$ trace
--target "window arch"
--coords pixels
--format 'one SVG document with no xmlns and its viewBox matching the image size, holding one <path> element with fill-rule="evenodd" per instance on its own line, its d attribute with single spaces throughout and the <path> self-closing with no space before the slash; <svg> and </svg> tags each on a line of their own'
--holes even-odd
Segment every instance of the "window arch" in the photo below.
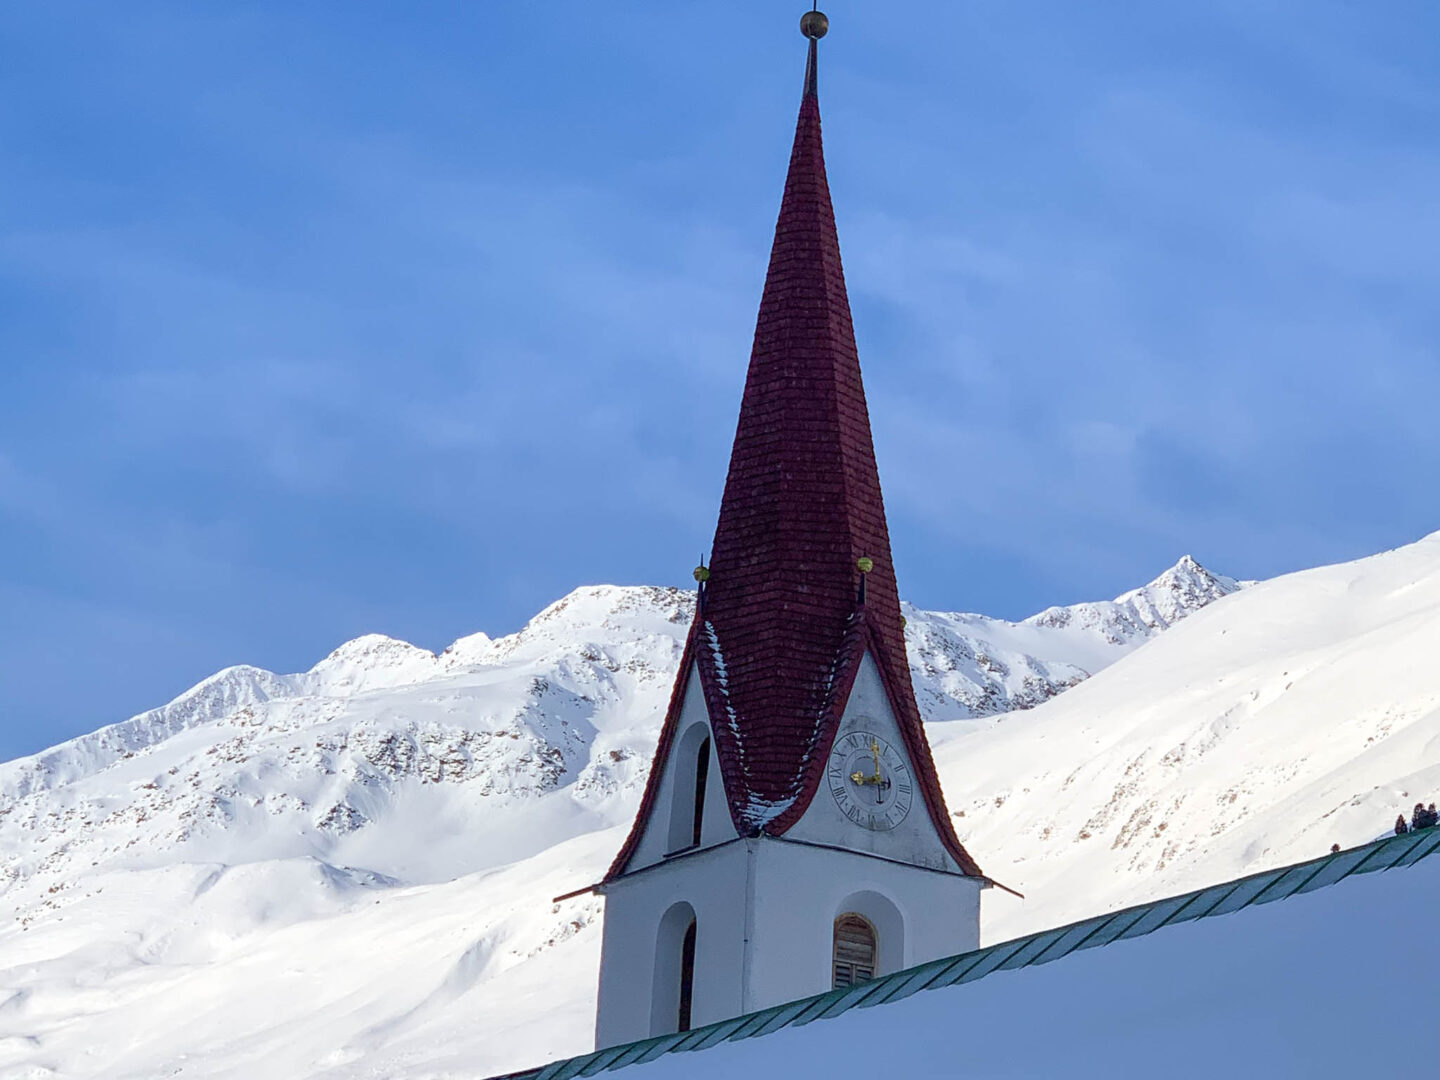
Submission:
<svg viewBox="0 0 1440 1080">
<path fill-rule="evenodd" d="M 878 943 L 875 927 L 865 918 L 853 912 L 848 912 L 839 916 L 834 923 L 832 963 L 832 987 L 842 988 L 873 979 L 877 971 Z"/>
<path fill-rule="evenodd" d="M 702 837 L 704 810 L 711 752 L 709 726 L 702 722 L 694 724 L 686 730 L 678 742 L 672 760 L 672 799 L 667 839 L 667 852 L 672 853 L 700 845 Z"/>
<path fill-rule="evenodd" d="M 874 976 L 887 975 L 902 969 L 914 961 L 907 946 L 906 916 L 891 897 L 873 889 L 860 889 L 845 896 L 831 908 L 836 924 L 848 917 L 858 918 L 869 924 L 874 944 L 873 969 Z"/>
<path fill-rule="evenodd" d="M 655 962 L 651 1001 L 651 1035 L 659 1035 L 690 1030 L 693 1012 L 697 934 L 697 917 L 694 909 L 689 903 L 681 901 L 671 906 L 661 918 L 657 931 Z"/>
</svg>

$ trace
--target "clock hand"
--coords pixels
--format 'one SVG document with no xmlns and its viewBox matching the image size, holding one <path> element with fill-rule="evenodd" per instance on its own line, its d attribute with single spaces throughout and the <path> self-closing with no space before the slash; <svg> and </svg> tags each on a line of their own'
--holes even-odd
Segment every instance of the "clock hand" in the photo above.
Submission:
<svg viewBox="0 0 1440 1080">
<path fill-rule="evenodd" d="M 877 789 L 877 805 L 883 804 L 884 800 L 883 791 L 890 786 L 890 782 L 882 773 L 880 763 L 880 751 L 878 740 L 872 739 L 871 751 L 874 761 L 875 772 L 868 782 L 875 784 Z"/>
</svg>

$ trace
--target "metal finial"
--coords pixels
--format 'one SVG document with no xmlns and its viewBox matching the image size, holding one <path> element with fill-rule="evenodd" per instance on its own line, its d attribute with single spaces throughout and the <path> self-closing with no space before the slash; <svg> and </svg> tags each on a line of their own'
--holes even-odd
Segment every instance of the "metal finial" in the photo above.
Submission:
<svg viewBox="0 0 1440 1080">
<path fill-rule="evenodd" d="M 803 15 L 800 21 L 800 29 L 809 42 L 804 91 L 804 99 L 818 98 L 818 42 L 828 31 L 828 17 L 823 13 L 813 9 Z"/>
<path fill-rule="evenodd" d="M 802 15 L 800 22 L 800 28 L 803 35 L 812 40 L 817 40 L 825 36 L 828 31 L 828 18 L 824 13 L 817 10 L 813 10 Z"/>
<path fill-rule="evenodd" d="M 855 561 L 861 575 L 857 595 L 857 603 L 863 605 L 866 600 L 866 582 L 868 575 L 874 570 L 874 562 L 869 556 L 861 556 Z"/>
</svg>

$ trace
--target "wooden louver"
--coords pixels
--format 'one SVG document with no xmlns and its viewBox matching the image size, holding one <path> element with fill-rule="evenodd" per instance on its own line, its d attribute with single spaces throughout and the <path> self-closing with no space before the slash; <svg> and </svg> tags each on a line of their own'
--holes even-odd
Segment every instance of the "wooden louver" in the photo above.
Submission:
<svg viewBox="0 0 1440 1080">
<path fill-rule="evenodd" d="M 875 931 L 869 922 L 858 915 L 848 914 L 836 919 L 834 931 L 833 987 L 842 988 L 872 979 L 876 973 L 877 944 Z"/>
</svg>

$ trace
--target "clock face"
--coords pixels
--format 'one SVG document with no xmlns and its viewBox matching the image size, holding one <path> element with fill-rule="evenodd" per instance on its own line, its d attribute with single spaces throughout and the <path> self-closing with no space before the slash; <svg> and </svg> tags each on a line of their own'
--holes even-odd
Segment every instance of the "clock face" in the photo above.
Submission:
<svg viewBox="0 0 1440 1080">
<path fill-rule="evenodd" d="M 893 829 L 901 823 L 909 812 L 913 799 L 914 781 L 905 759 L 894 747 L 873 733 L 864 730 L 851 732 L 835 742 L 827 766 L 826 775 L 829 788 L 841 810 L 853 823 L 867 829 L 881 831 Z"/>
</svg>

